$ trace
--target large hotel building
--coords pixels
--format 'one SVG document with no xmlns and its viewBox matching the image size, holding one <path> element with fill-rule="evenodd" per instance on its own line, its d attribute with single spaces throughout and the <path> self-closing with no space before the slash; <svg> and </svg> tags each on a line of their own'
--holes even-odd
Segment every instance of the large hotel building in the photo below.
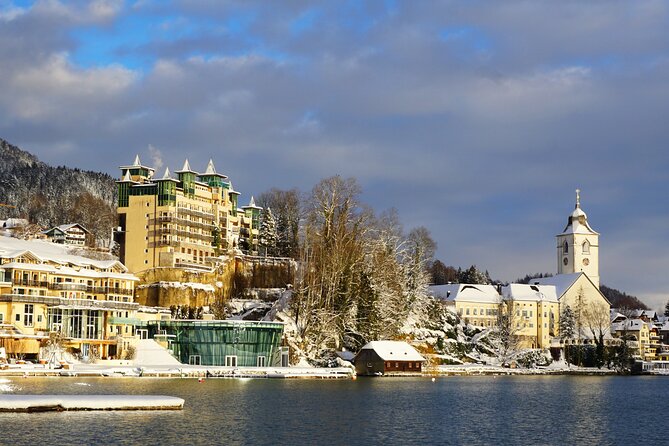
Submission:
<svg viewBox="0 0 669 446">
<path fill-rule="evenodd" d="M 121 246 L 120 259 L 133 274 L 156 267 L 176 267 L 209 270 L 217 256 L 239 252 L 250 254 L 257 252 L 259 221 L 261 208 L 256 206 L 252 196 L 249 205 L 240 208 L 238 204 L 239 192 L 235 191 L 226 176 L 216 172 L 213 161 L 209 161 L 204 174 L 193 171 L 187 159 L 174 178 L 168 168 L 160 178 L 154 176 L 155 169 L 142 165 L 138 156 L 132 165 L 120 167 L 122 179 L 118 181 L 118 213 L 120 230 L 115 237 Z"/>
</svg>

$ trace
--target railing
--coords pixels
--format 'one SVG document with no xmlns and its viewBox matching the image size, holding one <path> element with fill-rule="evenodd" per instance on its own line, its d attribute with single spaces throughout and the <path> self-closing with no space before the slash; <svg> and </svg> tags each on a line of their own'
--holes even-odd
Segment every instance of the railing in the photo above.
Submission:
<svg viewBox="0 0 669 446">
<path fill-rule="evenodd" d="M 87 307 L 93 309 L 124 310 L 134 310 L 138 308 L 139 304 L 132 302 L 124 302 L 105 300 L 106 301 L 99 300 L 68 298 L 63 298 L 55 296 L 41 296 L 14 294 L 2 294 L 0 297 L 0 302 L 34 303 L 39 304 L 44 304 L 50 306 L 54 306 L 61 305 L 68 306 Z"/>
<path fill-rule="evenodd" d="M 37 287 L 41 287 L 46 288 L 49 286 L 49 282 L 25 279 L 15 279 L 13 282 L 14 285 L 24 286 Z"/>
<path fill-rule="evenodd" d="M 69 291 L 89 291 L 89 286 L 85 284 L 74 283 L 70 282 L 58 282 L 50 284 L 50 288 L 54 290 Z"/>
</svg>

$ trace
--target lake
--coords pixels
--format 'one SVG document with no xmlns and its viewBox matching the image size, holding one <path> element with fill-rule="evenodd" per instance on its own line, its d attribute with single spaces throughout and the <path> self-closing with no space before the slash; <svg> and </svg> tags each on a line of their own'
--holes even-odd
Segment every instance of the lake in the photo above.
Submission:
<svg viewBox="0 0 669 446">
<path fill-rule="evenodd" d="M 473 445 L 496 444 L 533 445 L 610 444 L 669 444 L 669 434 L 664 427 L 668 412 L 669 377 L 524 376 L 472 377 L 412 378 L 361 378 L 357 380 L 253 380 L 209 379 L 202 383 L 192 379 L 128 378 L 0 378 L 0 393 L 44 394 L 162 394 L 182 397 L 187 401 L 183 411 L 120 412 L 0 413 L 0 445 L 99 445 L 116 444 L 127 445 L 292 444 L 454 444 Z"/>
</svg>

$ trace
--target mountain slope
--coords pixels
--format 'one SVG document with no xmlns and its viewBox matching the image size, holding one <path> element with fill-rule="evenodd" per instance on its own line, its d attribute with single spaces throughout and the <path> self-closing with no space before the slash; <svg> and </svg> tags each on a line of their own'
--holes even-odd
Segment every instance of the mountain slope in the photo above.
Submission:
<svg viewBox="0 0 669 446">
<path fill-rule="evenodd" d="M 114 178 L 106 174 L 102 173 L 69 168 L 63 166 L 55 167 L 46 164 L 33 155 L 15 146 L 0 138 L 0 203 L 15 207 L 0 206 L 0 218 L 16 217 L 25 218 L 44 227 L 50 227 L 61 224 L 75 222 L 81 223 L 97 237 L 104 237 L 115 224 L 116 189 Z"/>
</svg>

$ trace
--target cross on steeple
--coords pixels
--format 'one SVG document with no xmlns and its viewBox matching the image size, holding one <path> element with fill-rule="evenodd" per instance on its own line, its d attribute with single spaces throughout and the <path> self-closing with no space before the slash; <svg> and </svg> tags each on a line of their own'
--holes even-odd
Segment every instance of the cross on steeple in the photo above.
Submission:
<svg viewBox="0 0 669 446">
<path fill-rule="evenodd" d="M 580 208 L 580 189 L 576 189 L 576 203 L 575 207 L 578 208 Z"/>
</svg>

